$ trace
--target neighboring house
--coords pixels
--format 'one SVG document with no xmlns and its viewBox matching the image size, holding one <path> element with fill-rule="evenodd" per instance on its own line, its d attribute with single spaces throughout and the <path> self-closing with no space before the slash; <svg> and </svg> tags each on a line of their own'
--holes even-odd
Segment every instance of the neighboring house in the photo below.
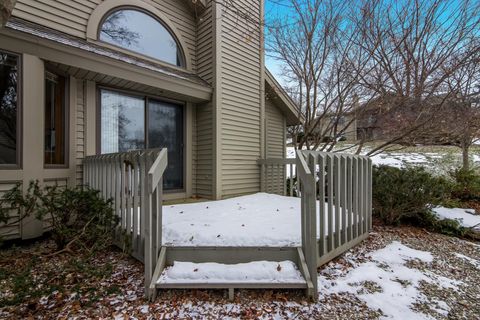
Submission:
<svg viewBox="0 0 480 320">
<path fill-rule="evenodd" d="M 164 179 L 165 199 L 182 199 L 192 197 L 218 199 L 257 192 L 261 189 L 259 158 L 285 158 L 286 126 L 298 123 L 296 106 L 265 68 L 263 37 L 263 1 L 248 0 L 234 1 L 239 8 L 248 13 L 248 18 L 216 2 L 200 0 L 73 0 L 53 1 L 18 0 L 8 24 L 0 30 L 0 194 L 20 182 L 26 190 L 30 180 L 38 180 L 45 185 L 82 185 L 82 159 L 89 155 L 121 152 L 135 149 L 168 147 L 168 166 Z M 42 233 L 42 223 L 33 219 L 26 219 L 20 224 L 1 229 L 0 233 L 7 238 L 32 238 Z"/>
<path fill-rule="evenodd" d="M 360 106 L 355 115 L 356 121 L 357 139 L 366 141 L 379 140 L 386 140 L 398 137 L 400 132 L 405 132 L 413 125 L 418 125 L 419 129 L 415 131 L 415 135 L 408 135 L 397 143 L 404 144 L 449 145 L 458 143 L 457 139 L 463 134 L 461 130 L 466 122 L 470 122 L 472 127 L 478 123 L 478 108 L 471 103 L 459 102 L 463 99 L 448 98 L 439 96 L 429 98 L 420 105 L 414 100 L 410 98 L 396 98 L 391 96 L 381 97 Z"/>
</svg>

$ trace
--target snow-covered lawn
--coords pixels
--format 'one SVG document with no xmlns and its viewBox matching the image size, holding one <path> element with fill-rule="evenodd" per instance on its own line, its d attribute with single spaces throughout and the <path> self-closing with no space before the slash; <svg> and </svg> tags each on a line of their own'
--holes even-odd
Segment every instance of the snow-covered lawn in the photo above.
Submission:
<svg viewBox="0 0 480 320">
<path fill-rule="evenodd" d="M 441 207 L 433 208 L 434 213 L 441 219 L 450 219 L 455 220 L 459 222 L 461 226 L 468 228 L 473 228 L 480 231 L 480 215 L 475 214 L 475 210 L 473 209 L 449 208 Z"/>
<path fill-rule="evenodd" d="M 371 157 L 373 164 L 378 165 L 386 165 L 394 167 L 401 168 L 408 166 L 422 166 L 436 170 L 447 171 L 453 168 L 461 165 L 461 155 L 458 148 L 448 147 L 437 147 L 427 152 L 420 147 L 418 148 L 409 148 L 414 150 L 399 152 L 386 152 L 380 153 Z M 478 149 L 472 149 L 471 154 L 471 159 L 475 165 L 480 165 L 480 156 L 478 153 Z M 287 147 L 287 158 L 296 158 L 294 147 Z M 343 149 L 347 146 L 342 145 L 337 148 Z M 363 152 L 364 155 L 368 151 L 368 146 Z M 345 153 L 349 151 L 341 151 Z"/>
</svg>

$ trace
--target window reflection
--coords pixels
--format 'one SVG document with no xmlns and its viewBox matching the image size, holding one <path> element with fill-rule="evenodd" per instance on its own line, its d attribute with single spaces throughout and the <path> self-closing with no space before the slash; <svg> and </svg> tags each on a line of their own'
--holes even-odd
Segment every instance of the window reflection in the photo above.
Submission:
<svg viewBox="0 0 480 320">
<path fill-rule="evenodd" d="M 109 14 L 104 21 L 101 27 L 99 36 L 100 40 L 167 62 L 181 67 L 182 62 L 181 55 L 178 44 L 172 35 L 158 20 L 143 12 L 131 9 L 120 9 Z"/>
<path fill-rule="evenodd" d="M 148 107 L 148 121 L 149 125 L 148 134 L 149 148 L 167 148 L 168 152 L 168 168 L 165 173 L 164 177 L 165 181 L 164 187 L 167 189 L 181 189 L 183 185 L 183 108 L 177 105 L 159 101 L 149 100 Z"/>
<path fill-rule="evenodd" d="M 168 165 L 164 175 L 164 190 L 179 190 L 184 188 L 184 121 L 183 106 L 176 104 L 160 101 L 141 96 L 137 97 L 106 89 L 101 89 L 101 154 L 114 153 L 146 148 L 168 148 Z M 147 122 L 148 130 L 144 129 Z"/>
<path fill-rule="evenodd" d="M 123 152 L 131 150 L 142 149 L 145 147 L 144 114 L 144 99 L 130 96 L 116 92 L 105 90 L 101 90 L 101 125 L 102 131 L 101 140 L 101 154 L 110 153 Z"/>
<path fill-rule="evenodd" d="M 18 66 L 19 60 L 17 56 L 0 51 L 0 164 L 18 164 L 17 153 L 17 122 L 18 102 L 17 98 L 18 72 Z"/>
</svg>

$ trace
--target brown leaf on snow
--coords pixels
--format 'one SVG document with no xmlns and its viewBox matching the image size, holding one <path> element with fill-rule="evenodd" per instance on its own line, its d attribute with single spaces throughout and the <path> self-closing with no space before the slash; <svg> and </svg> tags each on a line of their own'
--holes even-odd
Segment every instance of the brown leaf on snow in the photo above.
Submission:
<svg viewBox="0 0 480 320">
<path fill-rule="evenodd" d="M 278 264 L 277 269 L 277 270 L 279 273 L 282 269 L 280 264 Z"/>
</svg>

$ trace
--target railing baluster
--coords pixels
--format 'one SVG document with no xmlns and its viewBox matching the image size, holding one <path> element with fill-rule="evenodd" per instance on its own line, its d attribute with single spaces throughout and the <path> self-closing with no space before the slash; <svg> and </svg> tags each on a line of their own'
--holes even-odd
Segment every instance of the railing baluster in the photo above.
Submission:
<svg viewBox="0 0 480 320">
<path fill-rule="evenodd" d="M 338 155 L 334 155 L 334 171 L 333 175 L 335 192 L 334 190 L 335 215 L 335 221 L 334 219 L 335 228 L 335 247 L 340 246 L 341 242 L 341 214 L 340 201 L 341 195 L 340 197 L 341 187 L 340 182 L 341 178 L 340 173 L 340 159 Z"/>
<path fill-rule="evenodd" d="M 318 158 L 319 170 L 319 175 L 318 173 L 319 180 L 318 184 L 319 192 L 319 236 L 320 234 L 319 243 L 319 255 L 322 256 L 327 253 L 327 246 L 326 248 L 327 243 L 325 233 L 327 225 L 326 223 L 325 204 L 325 170 L 326 160 L 324 155 L 319 154 Z"/>
<path fill-rule="evenodd" d="M 347 189 L 347 175 L 346 160 L 345 156 L 341 155 L 340 158 L 340 181 L 341 179 L 340 186 L 340 196 L 341 218 L 341 243 L 344 244 L 347 242 L 347 214 L 348 216 L 346 203 Z"/>
<path fill-rule="evenodd" d="M 334 190 L 333 185 L 333 162 L 332 155 L 327 155 L 327 189 L 328 217 L 328 231 L 327 235 L 328 237 L 328 251 L 332 251 L 335 247 L 334 236 L 334 229 L 333 198 L 333 194 Z"/>
<path fill-rule="evenodd" d="M 347 230 L 346 228 L 347 236 L 347 241 L 351 241 L 353 238 L 353 222 L 352 201 L 352 196 L 353 190 L 352 186 L 353 182 L 352 161 L 352 157 L 347 157 L 346 162 L 346 175 L 347 181 L 346 179 L 347 191 L 346 208 L 348 216 L 347 223 Z"/>
</svg>

